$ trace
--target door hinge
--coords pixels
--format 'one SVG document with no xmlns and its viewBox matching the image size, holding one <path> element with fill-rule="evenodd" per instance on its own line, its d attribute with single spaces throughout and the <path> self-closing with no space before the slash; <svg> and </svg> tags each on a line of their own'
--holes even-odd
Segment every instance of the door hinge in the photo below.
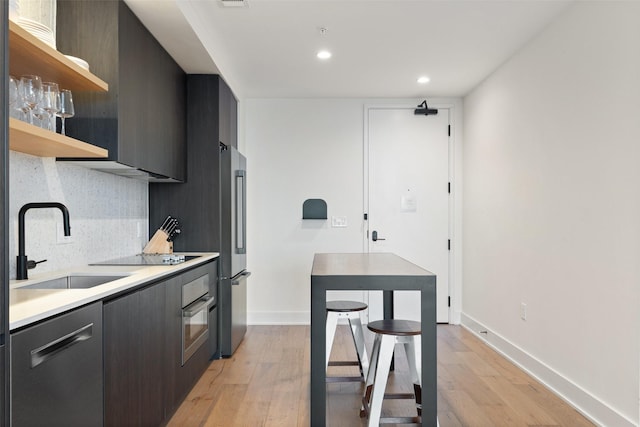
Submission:
<svg viewBox="0 0 640 427">
<path fill-rule="evenodd" d="M 366 213 L 364 213 L 364 220 L 368 220 L 368 214 Z"/>
<path fill-rule="evenodd" d="M 448 136 L 451 136 L 451 127 L 452 126 L 448 125 Z"/>
<path fill-rule="evenodd" d="M 451 184 L 452 183 L 448 182 L 448 192 L 450 195 L 451 191 Z"/>
<path fill-rule="evenodd" d="M 448 307 L 452 306 L 451 305 L 451 298 L 452 297 L 448 296 Z"/>
<path fill-rule="evenodd" d="M 451 250 L 451 242 L 449 238 L 448 241 L 448 250 Z"/>
</svg>

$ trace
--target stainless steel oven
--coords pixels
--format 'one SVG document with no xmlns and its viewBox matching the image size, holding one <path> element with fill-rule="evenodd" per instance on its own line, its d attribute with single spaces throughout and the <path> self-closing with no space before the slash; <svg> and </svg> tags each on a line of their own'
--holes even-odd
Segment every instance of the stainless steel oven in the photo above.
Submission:
<svg viewBox="0 0 640 427">
<path fill-rule="evenodd" d="M 215 298 L 209 294 L 209 275 L 206 274 L 182 286 L 182 365 L 206 342 L 209 334 L 209 307 L 215 303 Z"/>
</svg>

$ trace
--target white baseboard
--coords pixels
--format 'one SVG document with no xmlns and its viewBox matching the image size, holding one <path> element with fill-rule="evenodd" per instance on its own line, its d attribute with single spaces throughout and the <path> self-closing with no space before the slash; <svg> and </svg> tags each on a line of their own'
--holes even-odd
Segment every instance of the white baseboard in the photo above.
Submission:
<svg viewBox="0 0 640 427">
<path fill-rule="evenodd" d="M 259 312 L 247 312 L 247 320 L 249 325 L 310 325 L 310 312 L 306 311 L 298 312 L 269 312 L 265 311 Z"/>
<path fill-rule="evenodd" d="M 525 351 L 489 329 L 468 315 L 461 313 L 461 324 L 472 333 L 544 385 L 586 417 L 599 426 L 624 427 L 636 427 L 635 423 L 591 394 L 529 354 Z"/>
</svg>

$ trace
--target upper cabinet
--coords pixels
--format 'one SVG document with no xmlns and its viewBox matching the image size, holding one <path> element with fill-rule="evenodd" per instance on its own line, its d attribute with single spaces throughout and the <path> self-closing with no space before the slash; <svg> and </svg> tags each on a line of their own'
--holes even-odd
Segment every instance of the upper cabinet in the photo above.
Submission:
<svg viewBox="0 0 640 427">
<path fill-rule="evenodd" d="M 77 65 L 62 54 L 40 40 L 12 21 L 9 21 L 9 70 L 11 75 L 18 76 L 29 74 L 36 74 L 42 77 L 44 81 L 51 81 L 58 82 L 61 87 L 74 91 L 74 95 L 81 91 L 92 91 L 107 92 L 108 84 L 90 72 Z M 11 150 L 44 157 L 81 157 L 104 158 L 109 154 L 106 149 L 94 146 L 77 139 L 54 133 L 15 119 L 9 119 L 9 138 Z"/>
<path fill-rule="evenodd" d="M 228 85 L 219 77 L 219 101 L 219 138 L 221 143 L 237 148 L 237 101 Z"/>
<path fill-rule="evenodd" d="M 92 71 L 101 76 L 109 83 L 109 91 L 104 93 L 91 92 L 75 94 L 76 116 L 68 124 L 68 134 L 109 150 L 109 162 L 89 162 L 84 165 L 138 178 L 172 182 L 184 181 L 186 176 L 186 75 L 132 12 L 124 2 L 108 0 L 59 1 L 57 8 L 57 45 L 62 52 L 87 60 Z"/>
<path fill-rule="evenodd" d="M 149 189 L 149 218 L 150 232 L 162 222 L 169 212 L 189 226 L 182 229 L 181 237 L 174 242 L 174 251 L 196 250 L 219 251 L 220 247 L 220 149 L 219 142 L 229 146 L 237 147 L 237 102 L 230 89 L 219 75 L 201 75 L 189 74 L 187 78 L 187 94 L 188 151 L 187 155 L 188 169 L 188 181 L 181 185 L 164 185 L 150 184 Z"/>
</svg>

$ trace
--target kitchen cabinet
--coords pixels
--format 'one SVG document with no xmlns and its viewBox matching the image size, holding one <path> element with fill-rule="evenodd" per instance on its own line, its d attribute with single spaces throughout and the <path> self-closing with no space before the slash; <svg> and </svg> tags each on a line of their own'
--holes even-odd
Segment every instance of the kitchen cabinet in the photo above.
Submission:
<svg viewBox="0 0 640 427">
<path fill-rule="evenodd" d="M 180 274 L 108 301 L 104 302 L 105 408 L 105 426 L 157 426 L 166 422 L 186 396 L 206 368 L 211 356 L 208 341 L 183 366 L 182 361 L 182 285 L 206 274 L 210 277 L 210 295 L 217 295 L 217 260 L 189 270 Z"/>
<path fill-rule="evenodd" d="M 237 103 L 230 89 L 218 75 L 187 75 L 187 124 L 189 131 L 187 142 L 188 147 L 187 160 L 188 175 L 186 183 L 173 186 L 149 184 L 149 197 L 150 231 L 151 235 L 168 214 L 180 219 L 181 227 L 180 237 L 174 243 L 174 251 L 220 251 L 220 155 L 219 142 L 237 147 Z"/>
<path fill-rule="evenodd" d="M 219 107 L 219 141 L 227 145 L 237 148 L 237 101 L 228 85 L 219 77 L 219 99 L 218 103 Z"/>
<path fill-rule="evenodd" d="M 97 302 L 16 332 L 11 334 L 11 409 L 12 427 L 28 426 L 60 425 L 84 427 L 102 425 L 103 413 L 103 379 L 102 302 Z"/>
<path fill-rule="evenodd" d="M 107 149 L 109 153 L 108 162 L 77 162 L 85 166 L 141 179 L 179 182 L 185 179 L 186 132 L 185 117 L 185 73 L 154 38 L 123 1 L 97 0 L 93 1 L 58 1 L 57 16 L 57 43 L 60 50 L 88 61 L 92 70 L 103 77 L 109 84 L 109 92 L 74 94 L 77 115 L 69 121 L 68 134 Z"/>
<path fill-rule="evenodd" d="M 9 39 L 9 67 L 10 74 L 18 77 L 25 74 L 36 74 L 41 76 L 44 81 L 51 81 L 58 82 L 61 87 L 74 91 L 74 95 L 80 91 L 91 91 L 104 92 L 108 91 L 108 84 L 93 74 L 77 65 L 62 54 L 26 31 L 13 21 L 9 21 L 8 31 Z M 9 119 L 10 149 L 28 154 L 45 157 L 83 157 L 106 158 L 108 154 L 107 150 L 70 137 L 51 132 L 15 119 Z"/>
<path fill-rule="evenodd" d="M 164 329 L 163 325 L 165 306 L 165 287 L 172 286 L 173 280 L 168 280 L 105 303 L 104 307 L 105 335 L 105 426 L 116 426 L 129 425 L 152 426 L 160 425 L 165 415 L 164 409 L 163 378 L 162 374 L 165 370 L 163 357 L 164 347 Z"/>
<path fill-rule="evenodd" d="M 166 351 L 169 356 L 166 377 L 170 379 L 167 383 L 168 388 L 166 404 L 172 414 L 184 399 L 205 370 L 212 356 L 217 357 L 217 353 L 211 353 L 211 343 L 207 342 L 183 364 L 182 359 L 182 286 L 204 275 L 209 275 L 209 295 L 214 297 L 217 302 L 218 288 L 217 284 L 218 270 L 218 260 L 214 261 L 191 270 L 178 277 L 179 285 L 167 290 L 167 336 L 171 339 L 175 339 L 174 344 L 168 345 Z M 217 318 L 215 325 L 209 324 L 209 340 L 217 338 Z M 210 308 L 215 310 L 215 304 Z"/>
<path fill-rule="evenodd" d="M 9 287 L 5 285 L 0 292 L 0 425 L 10 425 L 9 412 L 9 363 L 10 358 L 8 341 L 9 333 Z M 0 135 L 0 164 L 5 165 L 3 172 L 0 176 L 0 224 L 4 230 L 8 230 L 9 224 L 8 220 L 9 202 L 9 175 L 7 169 L 9 155 L 8 124 L 8 103 L 6 98 L 0 102 L 0 124 L 2 131 Z M 4 232 L 0 238 L 0 259 L 9 260 L 9 233 Z M 0 264 L 0 283 L 9 283 L 8 263 L 4 262 Z M 8 43 L 2 42 L 0 46 L 0 59 L 2 64 L 7 64 L 9 58 Z M 0 3 L 0 22 L 6 23 L 8 19 L 8 1 Z M 9 70 L 5 66 L 0 69 L 0 82 L 8 81 Z M 0 41 L 8 40 L 8 26 L 4 24 L 0 30 Z"/>
</svg>

